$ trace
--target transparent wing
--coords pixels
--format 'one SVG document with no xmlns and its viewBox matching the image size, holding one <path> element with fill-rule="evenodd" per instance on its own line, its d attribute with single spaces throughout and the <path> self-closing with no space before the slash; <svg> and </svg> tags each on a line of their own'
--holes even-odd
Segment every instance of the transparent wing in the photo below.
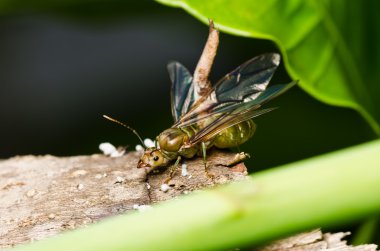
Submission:
<svg viewBox="0 0 380 251">
<path fill-rule="evenodd" d="M 261 55 L 250 60 L 240 66 L 225 76 L 211 89 L 209 93 L 199 98 L 192 106 L 188 112 L 180 117 L 173 127 L 183 127 L 196 122 L 200 117 L 233 110 L 242 103 L 246 103 L 255 100 L 262 92 L 266 90 L 267 86 L 280 62 L 280 54 L 270 53 Z"/>
<path fill-rule="evenodd" d="M 189 71 L 181 64 L 173 61 L 169 63 L 167 67 L 172 84 L 171 91 L 171 101 L 172 115 L 175 122 L 184 114 L 187 113 L 194 102 L 194 92 L 192 82 L 193 78 Z"/>
<path fill-rule="evenodd" d="M 236 109 L 251 109 L 251 107 L 256 107 L 257 110 L 264 104 L 275 98 L 285 92 L 293 86 L 297 84 L 299 81 L 294 81 L 288 84 L 275 85 L 270 87 L 257 95 L 256 99 L 246 102 L 235 103 L 227 105 L 218 106 L 214 108 L 211 112 L 199 114 L 199 115 L 193 118 L 188 120 L 180 125 L 179 127 L 185 127 L 195 123 L 200 122 L 211 117 L 218 118 L 221 114 L 226 113 L 232 112 Z"/>
<path fill-rule="evenodd" d="M 209 124 L 196 133 L 190 140 L 190 144 L 193 145 L 198 143 L 202 141 L 206 141 L 210 139 L 216 135 L 223 130 L 230 127 L 247 120 L 251 118 L 257 117 L 277 108 L 260 109 L 262 105 L 280 95 L 295 85 L 299 81 L 294 81 L 288 84 L 275 85 L 270 87 L 258 95 L 256 99 L 245 103 L 239 103 L 238 105 L 230 106 L 229 105 L 228 109 L 222 108 L 220 113 L 214 113 L 208 116 L 201 117 L 196 119 L 194 123 L 197 122 L 210 118 L 210 116 L 214 116 L 214 120 Z"/>
<path fill-rule="evenodd" d="M 255 106 L 249 109 L 245 110 L 242 109 L 229 114 L 225 114 L 221 116 L 216 120 L 201 130 L 196 134 L 189 140 L 190 145 L 194 145 L 198 143 L 203 141 L 207 141 L 211 139 L 223 130 L 235 125 L 252 118 L 257 117 L 261 115 L 269 112 L 276 109 L 276 108 L 259 109 Z"/>
<path fill-rule="evenodd" d="M 215 91 L 219 103 L 224 102 L 243 101 L 244 99 L 249 100 L 255 97 L 256 93 L 264 91 L 272 77 L 280 62 L 280 54 L 270 53 L 258 56 L 246 62 L 228 74 L 215 85 Z"/>
</svg>

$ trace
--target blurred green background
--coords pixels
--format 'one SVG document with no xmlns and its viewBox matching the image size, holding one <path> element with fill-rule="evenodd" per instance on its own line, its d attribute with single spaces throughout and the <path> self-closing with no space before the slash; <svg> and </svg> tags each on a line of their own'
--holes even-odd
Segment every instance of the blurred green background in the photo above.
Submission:
<svg viewBox="0 0 380 251">
<path fill-rule="evenodd" d="M 127 145 L 132 151 L 138 141 L 132 133 L 102 118 L 101 114 L 107 114 L 123 121 L 136 128 L 143 137 L 153 138 L 172 124 L 170 105 L 170 82 L 165 65 L 171 60 L 177 60 L 193 71 L 207 38 L 208 28 L 182 10 L 166 7 L 152 1 L 64 1 L 32 1 L 3 1 L 0 7 L 0 104 L 1 124 L 0 159 L 16 155 L 33 154 L 51 154 L 61 156 L 99 153 L 98 144 L 107 140 L 115 145 Z M 240 148 L 254 156 L 247 164 L 253 170 L 259 170 L 306 158 L 374 139 L 375 135 L 367 123 L 353 110 L 328 106 L 316 100 L 296 87 L 267 106 L 277 106 L 281 108 L 255 120 L 259 126 L 256 135 Z M 240 64 L 261 53 L 279 51 L 271 41 L 239 37 L 221 33 L 220 44 L 211 77 L 213 83 Z M 271 83 L 283 83 L 291 81 L 281 65 Z"/>
</svg>

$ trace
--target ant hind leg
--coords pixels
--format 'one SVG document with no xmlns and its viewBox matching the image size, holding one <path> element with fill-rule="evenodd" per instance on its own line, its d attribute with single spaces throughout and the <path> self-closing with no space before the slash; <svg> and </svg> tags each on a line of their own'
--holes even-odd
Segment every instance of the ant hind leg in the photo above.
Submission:
<svg viewBox="0 0 380 251">
<path fill-rule="evenodd" d="M 203 161 L 204 165 L 204 169 L 205 173 L 208 178 L 213 179 L 214 177 L 214 175 L 213 175 L 208 172 L 207 161 L 206 157 L 207 151 L 206 146 L 204 142 L 201 143 L 202 149 Z"/>
</svg>

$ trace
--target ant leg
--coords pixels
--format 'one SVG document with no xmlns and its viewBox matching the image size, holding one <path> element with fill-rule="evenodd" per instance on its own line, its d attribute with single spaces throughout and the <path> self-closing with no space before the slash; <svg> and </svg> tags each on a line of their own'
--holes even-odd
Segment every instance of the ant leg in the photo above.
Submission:
<svg viewBox="0 0 380 251">
<path fill-rule="evenodd" d="M 208 172 L 207 164 L 206 153 L 207 151 L 206 146 L 204 142 L 201 143 L 202 149 L 203 160 L 205 173 L 208 178 L 213 179 L 214 177 L 213 175 Z"/>
<path fill-rule="evenodd" d="M 181 159 L 181 156 L 178 156 L 176 162 L 170 167 L 169 176 L 164 182 L 164 184 L 168 184 L 174 176 L 175 173 L 178 167 L 179 163 Z"/>
</svg>

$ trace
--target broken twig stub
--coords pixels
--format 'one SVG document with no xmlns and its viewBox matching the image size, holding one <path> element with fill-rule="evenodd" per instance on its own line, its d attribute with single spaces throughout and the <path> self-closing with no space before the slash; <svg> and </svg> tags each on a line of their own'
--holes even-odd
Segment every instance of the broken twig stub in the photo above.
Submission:
<svg viewBox="0 0 380 251">
<path fill-rule="evenodd" d="M 212 87 L 210 82 L 208 79 L 209 74 L 210 74 L 213 62 L 216 55 L 219 42 L 219 30 L 215 29 L 213 21 L 209 19 L 209 35 L 205 46 L 194 72 L 193 80 L 195 91 L 196 99 L 201 96 L 208 92 Z"/>
</svg>

